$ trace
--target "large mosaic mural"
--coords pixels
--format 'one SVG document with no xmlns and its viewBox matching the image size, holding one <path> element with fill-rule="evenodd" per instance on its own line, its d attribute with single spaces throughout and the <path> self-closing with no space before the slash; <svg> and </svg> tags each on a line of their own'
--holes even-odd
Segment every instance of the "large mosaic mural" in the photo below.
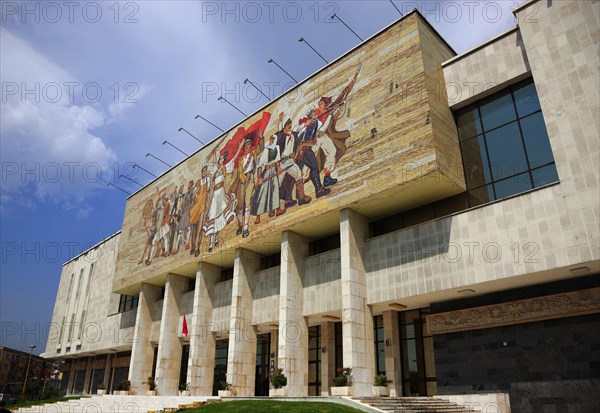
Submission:
<svg viewBox="0 0 600 413">
<path fill-rule="evenodd" d="M 116 289 L 168 271 L 178 265 L 199 261 L 226 248 L 230 249 L 298 224 L 319 215 L 404 183 L 418 175 L 426 175 L 437 169 L 432 123 L 432 107 L 424 85 L 428 80 L 420 44 L 423 23 L 413 16 L 379 35 L 218 138 L 130 198 L 127 204 L 117 263 Z M 408 176 L 402 166 L 410 162 L 419 165 L 419 170 Z"/>
</svg>

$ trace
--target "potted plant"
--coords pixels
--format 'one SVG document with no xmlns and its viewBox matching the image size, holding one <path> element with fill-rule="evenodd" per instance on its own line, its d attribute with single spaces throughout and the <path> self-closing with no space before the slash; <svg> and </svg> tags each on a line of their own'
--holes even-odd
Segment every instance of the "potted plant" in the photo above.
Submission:
<svg viewBox="0 0 600 413">
<path fill-rule="evenodd" d="M 122 386 L 122 388 L 120 392 L 120 395 L 129 395 L 130 385 L 131 387 L 131 383 L 129 380 L 125 380 L 120 383 Z"/>
<path fill-rule="evenodd" d="M 116 388 L 113 392 L 113 395 L 120 395 L 123 390 L 123 383 L 121 382 L 119 383 L 117 383 Z"/>
<path fill-rule="evenodd" d="M 228 382 L 225 380 L 221 380 L 220 382 L 221 390 L 218 390 L 218 396 L 222 398 L 223 397 L 231 397 L 232 395 L 232 384 Z"/>
<path fill-rule="evenodd" d="M 352 368 L 341 368 L 337 370 L 338 374 L 333 380 L 333 387 L 331 387 L 331 396 L 352 396 L 351 378 Z"/>
<path fill-rule="evenodd" d="M 283 368 L 278 368 L 276 371 L 270 374 L 270 381 L 273 388 L 269 390 L 269 396 L 274 397 L 285 397 L 287 392 L 284 388 L 287 384 L 287 378 L 283 372 Z"/>
<path fill-rule="evenodd" d="M 105 395 L 106 393 L 106 385 L 102 384 L 99 384 L 97 388 L 97 394 L 100 395 Z"/>
<path fill-rule="evenodd" d="M 190 392 L 189 389 L 190 383 L 180 383 L 179 386 L 179 395 L 182 396 L 190 396 Z"/>
<path fill-rule="evenodd" d="M 157 394 L 157 386 L 156 382 L 153 377 L 150 376 L 144 384 L 147 384 L 148 386 L 148 390 L 146 391 L 146 395 L 149 396 L 156 396 Z"/>
<path fill-rule="evenodd" d="M 390 395 L 390 391 L 388 385 L 394 381 L 388 379 L 384 373 L 379 375 L 375 376 L 374 380 L 373 391 L 373 397 L 387 397 Z"/>
</svg>

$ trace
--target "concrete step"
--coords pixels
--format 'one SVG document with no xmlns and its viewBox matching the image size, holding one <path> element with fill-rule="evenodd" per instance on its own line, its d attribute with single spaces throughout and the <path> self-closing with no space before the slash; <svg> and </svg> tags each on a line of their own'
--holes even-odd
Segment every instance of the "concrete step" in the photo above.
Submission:
<svg viewBox="0 0 600 413">
<path fill-rule="evenodd" d="M 464 406 L 460 406 L 454 403 L 441 399 L 429 397 L 401 397 L 397 398 L 387 397 L 382 398 L 362 398 L 358 399 L 360 402 L 384 411 L 394 413 L 473 413 L 473 410 Z"/>
<path fill-rule="evenodd" d="M 19 409 L 14 411 L 20 413 L 144 413 L 166 409 L 176 409 L 181 406 L 199 405 L 209 400 L 218 399 L 218 397 L 196 396 L 115 396 L 111 395 L 99 396 L 95 395 L 89 398 L 85 398 Z"/>
</svg>

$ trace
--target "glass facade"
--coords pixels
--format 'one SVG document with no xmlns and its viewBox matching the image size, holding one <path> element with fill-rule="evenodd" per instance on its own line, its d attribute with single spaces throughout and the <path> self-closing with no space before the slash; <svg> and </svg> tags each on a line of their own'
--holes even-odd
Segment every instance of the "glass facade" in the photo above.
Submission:
<svg viewBox="0 0 600 413">
<path fill-rule="evenodd" d="M 558 177 L 539 101 L 533 81 L 529 79 L 475 103 L 457 112 L 456 117 L 466 181 L 469 206 L 475 206 L 513 195 L 558 181 Z"/>
</svg>

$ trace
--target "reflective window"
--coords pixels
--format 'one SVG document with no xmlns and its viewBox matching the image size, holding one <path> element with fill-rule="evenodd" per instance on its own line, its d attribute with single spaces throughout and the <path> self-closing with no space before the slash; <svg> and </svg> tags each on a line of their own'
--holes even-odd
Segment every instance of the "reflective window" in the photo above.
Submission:
<svg viewBox="0 0 600 413">
<path fill-rule="evenodd" d="M 480 102 L 480 115 L 483 123 L 484 131 L 488 131 L 508 123 L 516 119 L 516 113 L 510 90 L 506 90 L 495 95 L 489 97 Z"/>
<path fill-rule="evenodd" d="M 470 207 L 486 203 L 558 181 L 558 177 L 550 144 L 539 101 L 533 81 L 529 79 L 458 111 L 456 116 Z"/>
</svg>

